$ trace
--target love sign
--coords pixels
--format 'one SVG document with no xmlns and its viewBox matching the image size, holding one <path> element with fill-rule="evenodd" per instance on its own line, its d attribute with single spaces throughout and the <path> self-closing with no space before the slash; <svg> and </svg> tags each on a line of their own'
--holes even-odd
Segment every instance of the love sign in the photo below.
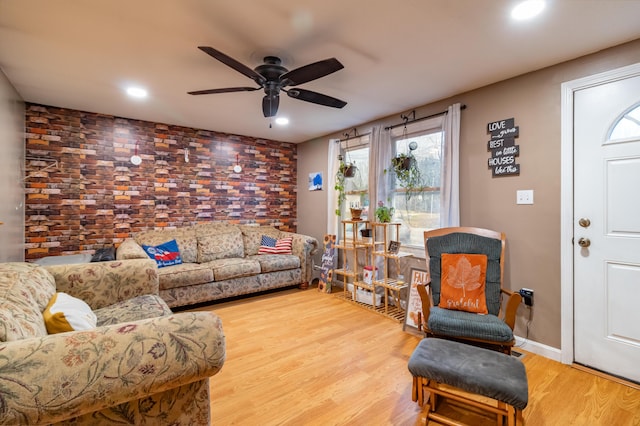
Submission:
<svg viewBox="0 0 640 426">
<path fill-rule="evenodd" d="M 490 135 L 490 139 L 487 144 L 487 149 L 491 152 L 491 156 L 488 161 L 488 168 L 492 170 L 493 177 L 500 176 L 515 175 L 519 175 L 520 171 L 520 165 L 515 162 L 520 153 L 519 145 L 515 145 L 515 138 L 519 136 L 519 127 L 515 126 L 515 122 L 514 118 L 510 118 L 492 122 L 487 124 L 487 131 Z"/>
</svg>

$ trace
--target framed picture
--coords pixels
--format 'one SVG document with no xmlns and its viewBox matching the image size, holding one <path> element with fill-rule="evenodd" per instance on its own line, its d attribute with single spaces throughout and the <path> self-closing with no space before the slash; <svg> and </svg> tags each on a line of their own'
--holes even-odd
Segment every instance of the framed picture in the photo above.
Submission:
<svg viewBox="0 0 640 426">
<path fill-rule="evenodd" d="M 429 282 L 429 275 L 427 271 L 418 269 L 411 269 L 409 290 L 407 294 L 406 312 L 405 319 L 403 326 L 403 331 L 411 331 L 419 334 L 419 324 L 418 322 L 422 315 L 422 304 L 421 299 L 417 291 L 417 285 L 427 285 Z"/>
<path fill-rule="evenodd" d="M 388 248 L 388 252 L 392 254 L 397 254 L 399 251 L 401 244 L 399 241 L 390 241 L 389 244 Z"/>
<path fill-rule="evenodd" d="M 309 191 L 319 191 L 323 189 L 323 177 L 322 172 L 313 172 L 315 173 L 310 173 L 308 179 L 308 185 Z"/>
</svg>

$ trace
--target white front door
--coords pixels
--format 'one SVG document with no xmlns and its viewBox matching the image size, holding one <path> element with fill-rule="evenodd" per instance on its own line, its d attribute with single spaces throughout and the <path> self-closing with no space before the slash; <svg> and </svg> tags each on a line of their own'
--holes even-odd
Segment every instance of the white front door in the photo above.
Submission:
<svg viewBox="0 0 640 426">
<path fill-rule="evenodd" d="M 574 209 L 573 231 L 574 241 L 573 257 L 574 267 L 574 359 L 577 363 L 640 383 L 640 75 L 636 75 L 577 90 L 574 94 Z"/>
</svg>

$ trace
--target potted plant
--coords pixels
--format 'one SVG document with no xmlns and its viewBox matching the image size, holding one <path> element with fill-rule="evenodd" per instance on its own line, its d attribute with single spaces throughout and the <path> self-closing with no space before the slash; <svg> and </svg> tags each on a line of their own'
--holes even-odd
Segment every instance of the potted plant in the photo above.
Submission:
<svg viewBox="0 0 640 426">
<path fill-rule="evenodd" d="M 378 206 L 375 211 L 376 218 L 379 222 L 386 223 L 390 222 L 392 218 L 395 211 L 393 207 L 384 206 L 384 202 L 378 201 Z"/>
<path fill-rule="evenodd" d="M 336 176 L 334 189 L 338 191 L 337 208 L 335 212 L 337 216 L 341 216 L 343 202 L 346 200 L 346 194 L 345 179 L 349 178 L 354 176 L 357 169 L 354 163 L 345 163 L 341 154 L 338 157 L 340 163 L 339 164 L 338 171 L 336 172 Z"/>
<path fill-rule="evenodd" d="M 416 193 L 421 191 L 424 185 L 419 167 L 417 161 L 411 152 L 409 153 L 402 153 L 391 159 L 391 167 L 398 180 L 399 185 L 405 190 L 405 196 L 407 201 Z"/>
<path fill-rule="evenodd" d="M 406 154 L 402 153 L 391 159 L 392 164 L 395 171 L 406 171 L 410 169 L 413 162 L 415 162 L 415 157 L 411 154 Z"/>
</svg>

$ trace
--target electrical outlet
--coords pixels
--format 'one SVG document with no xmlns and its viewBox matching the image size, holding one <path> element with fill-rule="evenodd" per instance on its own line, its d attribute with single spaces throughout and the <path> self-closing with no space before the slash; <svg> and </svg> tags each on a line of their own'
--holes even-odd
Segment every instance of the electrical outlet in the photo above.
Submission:
<svg viewBox="0 0 640 426">
<path fill-rule="evenodd" d="M 525 305 L 529 306 L 533 306 L 533 302 L 534 290 L 526 288 L 519 289 L 519 293 L 522 297 L 524 299 Z"/>
<path fill-rule="evenodd" d="M 534 191 L 532 190 L 517 190 L 517 194 L 516 201 L 517 204 L 534 204 Z"/>
</svg>

